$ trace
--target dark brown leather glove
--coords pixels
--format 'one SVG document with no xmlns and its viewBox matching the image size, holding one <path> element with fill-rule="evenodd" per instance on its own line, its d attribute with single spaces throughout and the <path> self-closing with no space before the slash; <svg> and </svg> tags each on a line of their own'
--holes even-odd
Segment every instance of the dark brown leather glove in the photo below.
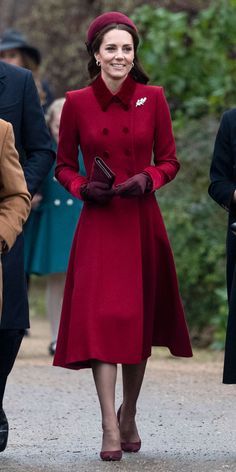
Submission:
<svg viewBox="0 0 236 472">
<path fill-rule="evenodd" d="M 151 179 L 149 175 L 145 173 L 139 173 L 130 178 L 123 183 L 115 187 L 116 191 L 116 195 L 120 195 L 122 197 L 129 197 L 140 196 L 144 194 L 146 192 L 151 190 Z"/>
<path fill-rule="evenodd" d="M 112 188 L 110 188 L 109 184 L 101 182 L 93 181 L 81 187 L 80 192 L 81 196 L 84 201 L 88 201 L 95 202 L 100 204 L 104 204 L 111 200 L 112 198 L 115 194 L 115 190 Z"/>
</svg>

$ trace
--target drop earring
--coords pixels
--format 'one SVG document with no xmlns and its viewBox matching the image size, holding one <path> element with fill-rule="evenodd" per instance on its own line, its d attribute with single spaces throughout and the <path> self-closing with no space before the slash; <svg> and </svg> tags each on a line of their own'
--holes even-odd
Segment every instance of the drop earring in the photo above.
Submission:
<svg viewBox="0 0 236 472">
<path fill-rule="evenodd" d="M 96 64 L 99 68 L 101 64 L 99 60 L 96 59 Z"/>
</svg>

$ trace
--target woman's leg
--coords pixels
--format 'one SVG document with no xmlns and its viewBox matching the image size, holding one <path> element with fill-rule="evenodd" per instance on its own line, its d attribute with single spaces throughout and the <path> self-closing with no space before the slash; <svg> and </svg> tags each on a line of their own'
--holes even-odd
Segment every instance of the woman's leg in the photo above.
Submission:
<svg viewBox="0 0 236 472">
<path fill-rule="evenodd" d="M 92 367 L 94 379 L 96 387 L 101 408 L 103 433 L 102 451 L 117 451 L 121 449 L 120 440 L 120 436 L 118 424 L 115 409 L 115 390 L 117 374 L 117 368 L 116 364 L 110 364 L 97 361 L 92 361 Z"/>
<path fill-rule="evenodd" d="M 136 405 L 142 384 L 146 367 L 147 359 L 139 364 L 132 365 L 124 364 L 122 365 L 123 385 L 123 400 L 122 407 L 120 413 L 120 426 L 121 442 L 136 442 L 140 441 L 140 439 L 136 425 L 135 420 L 136 409 Z"/>
</svg>

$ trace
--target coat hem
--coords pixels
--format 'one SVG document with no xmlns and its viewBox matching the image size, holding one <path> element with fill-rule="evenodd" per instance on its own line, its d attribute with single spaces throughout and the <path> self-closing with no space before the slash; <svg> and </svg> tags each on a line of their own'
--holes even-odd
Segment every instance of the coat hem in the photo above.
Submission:
<svg viewBox="0 0 236 472">
<path fill-rule="evenodd" d="M 55 361 L 53 362 L 53 366 L 58 367 L 60 367 L 74 370 L 78 370 L 86 368 L 92 368 L 91 361 L 97 361 L 105 363 L 114 364 L 125 364 L 134 365 L 139 364 L 151 356 L 151 354 L 146 357 L 140 358 L 137 362 L 123 361 L 117 360 L 119 361 L 113 360 L 105 360 L 98 357 L 94 358 L 90 358 L 83 361 L 77 361 L 62 363 Z"/>
<path fill-rule="evenodd" d="M 78 370 L 86 368 L 91 368 L 91 362 L 92 360 L 96 360 L 101 362 L 115 364 L 126 364 L 131 365 L 138 364 L 151 357 L 151 353 L 148 354 L 143 356 L 139 358 L 136 362 L 120 360 L 105 360 L 99 357 L 89 358 L 85 360 L 81 361 L 70 361 L 63 363 L 59 361 L 55 360 L 54 359 L 53 366 L 58 367 L 70 369 L 74 370 Z M 175 349 L 172 349 L 171 347 L 164 345 L 156 344 L 152 346 L 159 347 L 163 347 L 168 348 L 171 354 L 176 357 L 180 357 L 189 358 L 193 357 L 193 355 L 192 351 L 181 353 Z"/>
</svg>

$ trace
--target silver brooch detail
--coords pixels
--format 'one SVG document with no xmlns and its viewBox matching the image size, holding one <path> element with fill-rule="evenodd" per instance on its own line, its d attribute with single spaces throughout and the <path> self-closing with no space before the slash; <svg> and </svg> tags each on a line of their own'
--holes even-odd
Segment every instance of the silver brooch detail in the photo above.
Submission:
<svg viewBox="0 0 236 472">
<path fill-rule="evenodd" d="M 144 97 L 139 99 L 136 101 L 136 107 L 144 105 L 145 101 L 146 103 L 147 97 Z"/>
</svg>

